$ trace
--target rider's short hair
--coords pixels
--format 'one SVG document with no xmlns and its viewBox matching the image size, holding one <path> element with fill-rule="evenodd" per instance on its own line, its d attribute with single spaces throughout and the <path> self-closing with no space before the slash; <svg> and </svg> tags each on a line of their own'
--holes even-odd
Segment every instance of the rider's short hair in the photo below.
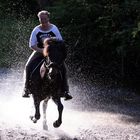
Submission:
<svg viewBox="0 0 140 140">
<path fill-rule="evenodd" d="M 47 10 L 43 10 L 39 12 L 38 13 L 37 15 L 39 19 L 40 17 L 40 15 L 47 15 L 49 17 L 50 16 L 50 12 L 46 11 Z"/>
</svg>

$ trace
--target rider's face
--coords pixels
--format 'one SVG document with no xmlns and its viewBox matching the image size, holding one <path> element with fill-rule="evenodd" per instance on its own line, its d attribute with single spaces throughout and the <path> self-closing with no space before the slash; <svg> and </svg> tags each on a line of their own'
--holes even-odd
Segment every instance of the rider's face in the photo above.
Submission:
<svg viewBox="0 0 140 140">
<path fill-rule="evenodd" d="M 49 21 L 49 17 L 46 15 L 42 15 L 44 14 L 40 15 L 39 20 L 39 21 L 43 26 L 47 26 Z"/>
</svg>

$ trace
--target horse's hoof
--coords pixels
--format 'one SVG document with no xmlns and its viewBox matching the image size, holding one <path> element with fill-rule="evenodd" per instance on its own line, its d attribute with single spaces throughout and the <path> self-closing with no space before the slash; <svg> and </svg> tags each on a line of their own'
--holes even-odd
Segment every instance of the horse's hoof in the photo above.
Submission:
<svg viewBox="0 0 140 140">
<path fill-rule="evenodd" d="M 37 123 L 37 119 L 33 116 L 30 116 L 30 119 L 34 122 L 32 123 Z"/>
<path fill-rule="evenodd" d="M 58 121 L 58 120 L 54 122 L 53 125 L 56 129 L 57 128 L 61 125 L 62 121 Z"/>
</svg>

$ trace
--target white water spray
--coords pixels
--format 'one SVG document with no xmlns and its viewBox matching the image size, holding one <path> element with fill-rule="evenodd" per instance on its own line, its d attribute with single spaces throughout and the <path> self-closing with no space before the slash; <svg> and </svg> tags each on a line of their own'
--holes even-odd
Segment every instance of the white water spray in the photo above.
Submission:
<svg viewBox="0 0 140 140">
<path fill-rule="evenodd" d="M 5 71 L 5 70 L 1 72 L 0 89 L 0 121 L 1 131 L 4 131 L 3 137 L 7 140 L 9 135 L 3 129 L 11 129 L 8 131 L 14 131 L 13 137 L 17 138 L 23 136 L 21 137 L 26 137 L 25 132 L 29 135 L 29 140 L 34 137 L 39 138 L 44 136 L 50 139 L 53 137 L 55 139 L 63 138 L 68 139 L 74 139 L 89 140 L 100 139 L 113 140 L 111 139 L 118 140 L 132 139 L 140 140 L 140 124 L 135 125 L 133 122 L 127 123 L 123 120 L 132 119 L 134 118 L 128 114 L 130 113 L 124 114 L 118 113 L 102 110 L 104 109 L 99 109 L 99 105 L 94 104 L 94 106 L 89 106 L 93 103 L 90 104 L 90 96 L 87 95 L 83 97 L 85 91 L 81 91 L 78 86 L 74 85 L 71 82 L 70 87 L 71 92 L 74 98 L 72 101 L 62 101 L 64 105 L 63 122 L 59 129 L 53 128 L 53 123 L 57 118 L 57 109 L 55 104 L 50 100 L 48 105 L 47 112 L 47 121 L 49 128 L 48 132 L 43 131 L 42 126 L 42 117 L 35 125 L 30 121 L 29 116 L 34 113 L 34 109 L 33 105 L 32 98 L 26 99 L 28 98 L 22 98 L 23 83 L 22 72 L 17 73 L 16 71 Z M 120 106 L 115 105 L 111 104 L 108 108 L 114 110 L 120 109 Z M 87 109 L 88 104 L 90 109 Z M 41 114 L 42 116 L 42 109 Z M 23 134 L 20 133 L 24 132 Z M 84 104 L 85 101 L 85 106 Z"/>
</svg>

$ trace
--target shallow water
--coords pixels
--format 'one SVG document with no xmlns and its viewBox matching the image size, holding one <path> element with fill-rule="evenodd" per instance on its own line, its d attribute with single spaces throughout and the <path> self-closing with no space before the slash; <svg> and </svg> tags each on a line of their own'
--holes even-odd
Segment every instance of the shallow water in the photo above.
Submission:
<svg viewBox="0 0 140 140">
<path fill-rule="evenodd" d="M 132 92 L 125 89 L 121 89 L 117 87 L 104 86 L 99 84 L 94 85 L 89 82 L 85 81 L 76 82 L 72 79 L 70 79 L 70 91 L 74 98 L 70 101 L 65 101 L 62 99 L 63 105 L 64 103 L 63 121 L 62 125 L 58 128 L 53 128 L 52 124 L 57 118 L 57 109 L 54 103 L 50 100 L 48 105 L 47 114 L 47 118 L 49 130 L 45 132 L 42 128 L 42 116 L 36 125 L 30 121 L 29 117 L 34 111 L 32 100 L 32 98 L 26 99 L 21 97 L 23 86 L 23 71 L 21 70 L 16 71 L 12 69 L 0 69 L 0 133 L 0 138 L 3 140 L 11 140 L 16 139 L 20 140 L 24 139 L 33 140 L 59 139 L 70 140 L 74 139 L 83 140 L 140 140 L 140 98 Z"/>
</svg>

